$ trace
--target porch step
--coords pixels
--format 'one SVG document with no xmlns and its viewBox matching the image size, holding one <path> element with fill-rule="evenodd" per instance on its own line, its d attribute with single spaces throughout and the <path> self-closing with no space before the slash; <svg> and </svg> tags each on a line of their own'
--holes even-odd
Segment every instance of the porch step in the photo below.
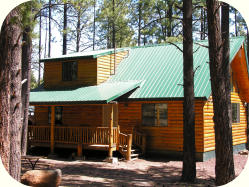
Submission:
<svg viewBox="0 0 249 187">
<path fill-rule="evenodd" d="M 131 154 L 131 157 L 138 157 L 140 155 L 138 154 Z"/>
</svg>

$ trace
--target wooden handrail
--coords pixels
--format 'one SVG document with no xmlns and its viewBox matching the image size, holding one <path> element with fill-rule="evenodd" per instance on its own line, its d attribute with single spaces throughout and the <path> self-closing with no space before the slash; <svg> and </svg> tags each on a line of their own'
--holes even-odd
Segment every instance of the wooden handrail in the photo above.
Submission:
<svg viewBox="0 0 249 187">
<path fill-rule="evenodd" d="M 107 127 L 77 127 L 55 126 L 54 129 L 54 139 L 55 143 L 78 144 L 78 143 L 85 144 L 98 144 L 105 145 L 109 144 L 109 138 L 108 140 L 109 132 L 109 128 Z M 32 142 L 50 142 L 50 126 L 29 126 L 29 140 Z M 118 135 L 117 127 L 113 127 L 113 143 L 117 143 L 117 139 Z"/>
<path fill-rule="evenodd" d="M 144 134 L 145 133 L 139 132 L 136 130 L 134 130 L 133 133 L 133 139 L 134 145 L 138 146 L 138 148 L 139 146 L 142 152 L 142 154 L 145 154 L 146 148 L 146 135 Z"/>
</svg>

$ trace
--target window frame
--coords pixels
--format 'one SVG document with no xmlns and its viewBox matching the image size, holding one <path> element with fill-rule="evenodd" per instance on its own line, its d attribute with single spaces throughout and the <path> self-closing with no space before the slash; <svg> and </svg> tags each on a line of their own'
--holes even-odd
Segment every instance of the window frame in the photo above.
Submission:
<svg viewBox="0 0 249 187">
<path fill-rule="evenodd" d="M 168 104 L 166 103 L 143 103 L 141 108 L 142 122 L 142 126 L 145 127 L 167 127 L 168 125 Z M 148 114 L 146 118 L 145 111 L 145 107 L 150 108 L 154 108 L 150 111 L 146 111 L 147 115 Z M 146 125 L 145 121 L 149 121 L 149 118 L 151 118 L 150 122 L 151 121 L 155 120 L 154 121 L 153 123 L 151 122 L 147 123 Z M 162 119 L 162 116 L 164 116 L 159 114 L 163 113 L 166 114 Z M 162 122 L 165 120 L 166 123 Z M 149 115 L 150 112 L 150 117 Z M 164 108 L 163 106 L 164 104 Z M 150 105 L 152 106 L 149 106 Z"/>
<path fill-rule="evenodd" d="M 76 61 L 66 61 L 62 62 L 62 81 L 73 81 L 77 80 L 78 76 L 78 62 Z"/>
<path fill-rule="evenodd" d="M 232 117 L 232 123 L 240 123 L 240 103 L 231 103 Z M 236 109 L 234 111 L 234 107 Z M 236 111 L 235 115 L 234 113 Z M 235 107 L 233 106 L 237 106 Z"/>
</svg>

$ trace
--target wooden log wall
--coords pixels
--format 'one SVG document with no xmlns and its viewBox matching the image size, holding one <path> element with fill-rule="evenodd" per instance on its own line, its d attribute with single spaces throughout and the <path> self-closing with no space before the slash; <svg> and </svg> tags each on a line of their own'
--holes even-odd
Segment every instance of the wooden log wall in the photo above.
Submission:
<svg viewBox="0 0 249 187">
<path fill-rule="evenodd" d="M 62 81 L 62 62 L 48 62 L 44 63 L 44 87 L 49 89 L 60 88 L 70 87 L 83 86 L 96 85 L 97 83 L 97 59 L 92 59 L 88 58 L 90 59 L 84 59 L 76 60 L 78 63 L 78 67 L 77 80 L 73 81 Z"/>
<path fill-rule="evenodd" d="M 106 81 L 111 75 L 112 74 L 114 74 L 114 54 L 110 54 L 112 55 L 106 55 L 98 58 L 97 61 L 97 71 L 98 73 L 97 84 L 100 84 Z M 116 70 L 118 65 L 128 54 L 128 51 L 125 51 L 121 52 L 117 52 L 116 55 Z"/>
<path fill-rule="evenodd" d="M 211 151 L 215 150 L 215 134 L 214 130 L 213 113 L 213 108 L 212 97 L 210 97 L 210 98 L 206 103 L 204 107 L 204 151 Z M 240 103 L 240 123 L 233 123 L 232 126 L 233 141 L 233 145 L 237 145 L 239 144 L 246 143 L 247 139 L 246 138 L 246 111 L 244 105 L 244 104 L 241 100 L 238 93 L 232 91 L 231 96 L 231 102 L 234 103 Z"/>
<path fill-rule="evenodd" d="M 231 64 L 231 71 L 233 87 L 231 94 L 231 102 L 234 103 L 240 103 L 240 123 L 233 123 L 232 126 L 233 141 L 233 145 L 237 145 L 239 144 L 246 143 L 247 139 L 246 138 L 246 109 L 244 105 L 244 102 L 249 96 L 248 92 L 246 92 L 249 88 L 247 69 L 246 65 L 244 47 L 241 47 Z M 205 103 L 204 110 L 204 151 L 211 151 L 215 150 L 215 136 L 213 118 L 213 108 L 212 97 L 210 97 L 208 101 Z"/>
<path fill-rule="evenodd" d="M 156 101 L 154 102 L 125 102 L 119 103 L 119 123 L 121 131 L 126 131 L 133 128 L 137 127 L 141 129 L 147 136 L 146 143 L 146 151 L 182 151 L 183 149 L 183 101 L 167 101 L 163 102 Z M 168 126 L 164 127 L 147 127 L 141 125 L 142 121 L 142 112 L 141 114 L 142 108 L 142 103 L 168 103 Z M 203 111 L 204 101 L 196 101 L 195 107 L 196 113 L 196 131 L 195 136 L 196 134 L 196 152 L 203 152 L 204 148 L 203 141 Z"/>
<path fill-rule="evenodd" d="M 62 113 L 63 119 L 63 126 L 67 126 L 65 125 L 72 126 L 100 126 L 102 123 L 102 106 L 100 105 L 75 105 L 73 106 L 63 106 L 63 115 Z M 48 106 L 36 106 L 35 109 L 35 124 L 38 125 L 48 125 Z"/>
</svg>

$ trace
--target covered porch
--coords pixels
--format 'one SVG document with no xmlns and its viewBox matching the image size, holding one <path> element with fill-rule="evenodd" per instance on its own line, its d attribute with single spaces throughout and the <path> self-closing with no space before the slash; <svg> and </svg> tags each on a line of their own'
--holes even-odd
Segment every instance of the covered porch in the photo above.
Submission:
<svg viewBox="0 0 249 187">
<path fill-rule="evenodd" d="M 103 150 L 108 151 L 109 158 L 113 156 L 113 151 L 118 151 L 129 161 L 132 157 L 132 144 L 141 147 L 141 149 L 145 150 L 145 138 L 141 134 L 134 131 L 129 134 L 121 133 L 118 123 L 118 102 L 113 100 L 122 95 L 137 87 L 139 84 L 127 83 L 121 87 L 113 84 L 102 86 L 87 87 L 80 91 L 78 89 L 71 91 L 42 91 L 31 93 L 30 105 L 35 106 L 35 117 L 36 121 L 28 127 L 28 142 L 30 146 L 37 146 L 50 147 L 51 154 L 53 154 L 56 147 L 69 148 L 76 148 L 78 157 L 82 156 L 82 150 L 88 149 Z M 57 114 L 56 108 L 61 108 L 61 114 Z M 78 92 L 77 99 L 79 101 L 75 101 L 75 92 Z M 58 115 L 61 115 L 61 119 L 58 125 Z"/>
</svg>

